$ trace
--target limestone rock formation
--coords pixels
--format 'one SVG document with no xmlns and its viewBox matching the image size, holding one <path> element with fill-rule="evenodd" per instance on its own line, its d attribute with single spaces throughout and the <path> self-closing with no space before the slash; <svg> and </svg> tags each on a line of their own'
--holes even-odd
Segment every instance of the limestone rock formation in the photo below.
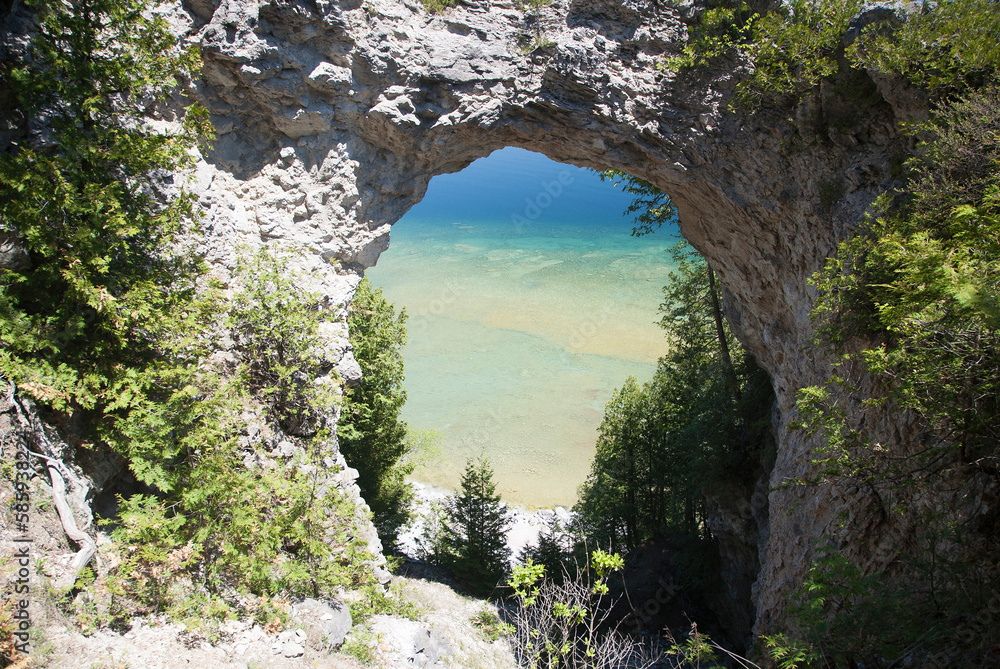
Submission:
<svg viewBox="0 0 1000 669">
<path fill-rule="evenodd" d="M 170 15 L 187 38 L 201 45 L 205 66 L 197 91 L 212 112 L 219 138 L 196 174 L 196 184 L 209 210 L 210 258 L 225 266 L 237 243 L 291 245 L 301 248 L 300 263 L 316 273 L 318 287 L 342 304 L 348 300 L 359 276 L 389 244 L 390 226 L 421 198 L 432 175 L 455 171 L 503 146 L 518 146 L 579 166 L 618 169 L 648 180 L 670 194 L 679 209 L 682 233 L 709 259 L 725 287 L 726 314 L 739 336 L 772 376 L 778 399 L 778 456 L 770 476 L 771 488 L 808 470 L 811 440 L 788 429 L 795 389 L 824 379 L 827 362 L 810 347 L 812 296 L 806 281 L 890 179 L 887 167 L 901 151 L 896 120 L 921 113 L 896 82 L 876 82 L 886 101 L 861 108 L 821 88 L 798 109 L 732 114 L 726 107 L 743 70 L 738 62 L 710 71 L 675 74 L 656 65 L 682 48 L 697 5 L 646 0 L 557 0 L 531 16 L 509 0 L 466 0 L 436 16 L 415 0 L 328 1 L 189 0 Z M 769 612 L 781 610 L 786 590 L 802 576 L 813 541 L 832 528 L 846 501 L 844 491 L 828 488 L 818 491 L 773 491 L 755 496 L 766 526 L 758 529 L 760 572 L 751 595 L 759 629 L 767 628 Z"/>
<path fill-rule="evenodd" d="M 758 631 L 768 629 L 770 613 L 782 610 L 786 590 L 801 579 L 813 541 L 833 528 L 845 504 L 861 504 L 857 490 L 776 490 L 779 483 L 807 472 L 812 440 L 789 429 L 796 389 L 825 379 L 829 365 L 810 345 L 812 290 L 806 281 L 892 178 L 887 167 L 905 151 L 897 121 L 920 117 L 922 101 L 910 89 L 889 80 L 861 82 L 869 96 L 863 108 L 821 86 L 797 108 L 734 113 L 727 106 L 745 67 L 737 62 L 680 75 L 657 66 L 684 47 L 688 22 L 702 10 L 697 3 L 650 0 L 556 0 L 532 14 L 511 0 L 462 0 L 439 15 L 430 15 L 418 0 L 187 0 L 161 9 L 184 39 L 201 47 L 205 68 L 194 90 L 211 112 L 218 138 L 190 177 L 189 188 L 200 196 L 206 215 L 202 246 L 223 276 L 234 267 L 238 246 L 294 248 L 298 269 L 307 271 L 332 303 L 345 308 L 362 274 L 389 245 L 391 225 L 422 197 L 431 176 L 458 170 L 497 149 L 515 145 L 578 166 L 619 169 L 649 181 L 670 194 L 678 208 L 683 235 L 708 258 L 724 286 L 726 315 L 736 332 L 774 379 L 779 450 L 768 480 L 749 493 L 754 498 L 716 516 L 739 517 L 756 528 L 759 571 L 748 603 Z M 333 325 L 328 348 L 345 378 L 357 378 L 344 327 Z M 745 556 L 745 546 L 729 552 Z"/>
</svg>

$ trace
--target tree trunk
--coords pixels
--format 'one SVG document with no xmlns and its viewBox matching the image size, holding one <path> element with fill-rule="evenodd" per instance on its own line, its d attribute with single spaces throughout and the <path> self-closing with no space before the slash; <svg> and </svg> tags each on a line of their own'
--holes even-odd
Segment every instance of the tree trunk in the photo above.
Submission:
<svg viewBox="0 0 1000 669">
<path fill-rule="evenodd" d="M 38 415 L 37 410 L 32 402 L 22 401 L 16 397 L 16 390 L 12 382 L 9 391 L 11 401 L 18 415 L 26 439 L 32 439 L 44 453 L 38 453 L 29 450 L 30 454 L 45 460 L 50 477 L 53 502 L 59 516 L 64 532 L 70 540 L 78 545 L 79 549 L 70 562 L 64 574 L 53 583 L 57 591 L 68 591 L 74 586 L 80 573 L 96 555 L 96 544 L 93 538 L 79 529 L 66 496 L 66 484 L 62 469 L 69 473 L 59 459 L 57 449 L 51 444 L 42 421 Z"/>
<path fill-rule="evenodd" d="M 725 334 L 720 303 L 716 289 L 714 271 L 708 266 L 709 291 L 722 360 L 728 384 L 737 404 L 742 403 L 742 395 L 736 375 Z"/>
</svg>

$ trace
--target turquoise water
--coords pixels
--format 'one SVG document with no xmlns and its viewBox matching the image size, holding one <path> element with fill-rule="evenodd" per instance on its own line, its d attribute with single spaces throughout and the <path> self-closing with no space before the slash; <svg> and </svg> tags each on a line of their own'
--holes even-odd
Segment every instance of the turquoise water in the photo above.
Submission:
<svg viewBox="0 0 1000 669">
<path fill-rule="evenodd" d="M 413 429 L 438 431 L 438 447 L 415 472 L 417 480 L 449 488 L 457 487 L 467 457 L 488 456 L 494 465 L 499 491 L 507 501 L 532 506 L 569 505 L 576 500 L 576 490 L 586 477 L 605 403 L 630 374 L 648 381 L 666 347 L 662 333 L 655 323 L 666 277 L 672 267 L 666 249 L 674 242 L 675 229 L 640 238 L 631 237 L 631 220 L 621 215 L 631 198 L 589 171 L 557 163 L 537 154 L 508 147 L 474 163 L 460 173 L 434 177 L 424 198 L 392 228 L 390 248 L 366 274 L 397 306 L 408 309 L 408 342 L 404 350 L 408 399 L 402 415 Z"/>
</svg>

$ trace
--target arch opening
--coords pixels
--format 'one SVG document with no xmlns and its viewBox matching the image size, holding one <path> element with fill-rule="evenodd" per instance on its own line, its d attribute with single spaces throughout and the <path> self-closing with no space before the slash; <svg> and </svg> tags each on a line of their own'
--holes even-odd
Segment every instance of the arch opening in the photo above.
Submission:
<svg viewBox="0 0 1000 669">
<path fill-rule="evenodd" d="M 423 199 L 393 225 L 391 246 L 367 275 L 398 307 L 405 306 L 410 316 L 406 364 L 408 398 L 403 417 L 412 428 L 441 430 L 440 449 L 416 471 L 415 479 L 455 491 L 468 459 L 486 455 L 492 462 L 499 491 L 506 501 L 531 507 L 570 506 L 589 473 L 606 402 L 633 375 L 640 384 L 653 379 L 659 357 L 667 353 L 667 341 L 656 323 L 668 275 L 676 266 L 667 250 L 682 238 L 679 221 L 643 238 L 632 237 L 633 219 L 624 212 L 633 199 L 594 174 L 519 148 L 504 148 L 458 171 L 431 180 Z M 712 578 L 726 583 L 727 597 L 706 596 L 705 605 L 718 616 L 718 634 L 742 645 L 753 624 L 752 590 L 760 569 L 758 533 L 732 531 L 732 527 L 765 528 L 768 508 L 760 504 L 753 508 L 746 502 L 766 487 L 769 465 L 754 451 L 741 478 L 723 491 L 706 489 L 700 518 L 719 568 Z M 485 164 L 512 153 L 530 157 L 525 164 L 512 159 L 513 177 Z M 589 195 L 609 200 L 602 208 L 580 196 L 598 183 L 604 192 Z M 658 550 L 646 555 L 650 568 L 665 568 Z M 532 162 L 549 164 L 548 171 L 532 171 Z"/>
<path fill-rule="evenodd" d="M 605 404 L 630 375 L 649 382 L 667 344 L 657 323 L 663 287 L 674 264 L 667 251 L 680 238 L 675 225 L 665 225 L 656 235 L 632 236 L 632 218 L 623 214 L 633 197 L 589 170 L 550 160 L 542 155 L 509 146 L 458 172 L 434 178 L 424 198 L 393 227 L 391 247 L 366 274 L 390 299 L 408 310 L 407 403 L 403 414 L 412 429 L 434 432 L 438 448 L 417 468 L 416 479 L 455 490 L 467 459 L 485 455 L 492 461 L 501 495 L 509 502 L 536 507 L 571 506 L 588 472 Z"/>
</svg>

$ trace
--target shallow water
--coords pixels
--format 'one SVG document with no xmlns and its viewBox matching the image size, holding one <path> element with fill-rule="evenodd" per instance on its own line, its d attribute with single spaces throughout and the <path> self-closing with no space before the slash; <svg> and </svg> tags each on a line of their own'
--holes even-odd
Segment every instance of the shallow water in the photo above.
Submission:
<svg viewBox="0 0 1000 669">
<path fill-rule="evenodd" d="M 587 474 L 605 402 L 630 374 L 648 381 L 665 346 L 662 332 L 655 324 L 663 286 L 672 264 L 665 250 L 674 242 L 675 229 L 640 238 L 631 237 L 631 219 L 621 216 L 631 198 L 589 171 L 553 162 L 540 155 L 510 147 L 478 161 L 460 173 L 433 178 L 425 198 L 393 227 L 390 248 L 366 275 L 398 306 L 408 309 L 408 343 L 404 350 L 408 399 L 402 415 L 412 428 L 439 432 L 439 444 L 414 474 L 417 479 L 435 485 L 456 489 L 467 458 L 487 455 L 494 467 L 498 489 L 506 501 L 531 506 L 571 505 Z"/>
</svg>

